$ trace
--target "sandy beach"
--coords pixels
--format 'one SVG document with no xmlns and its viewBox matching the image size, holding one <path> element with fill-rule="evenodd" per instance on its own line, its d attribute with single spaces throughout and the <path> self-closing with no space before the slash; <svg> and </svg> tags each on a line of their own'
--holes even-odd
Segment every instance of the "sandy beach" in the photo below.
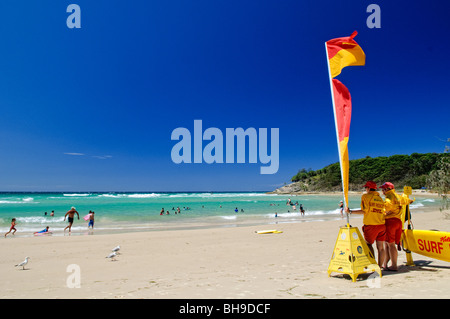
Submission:
<svg viewBox="0 0 450 319">
<path fill-rule="evenodd" d="M 272 299 L 317 298 L 450 298 L 450 263 L 412 254 L 417 266 L 406 266 L 405 252 L 399 252 L 399 272 L 384 271 L 378 289 L 370 285 L 369 275 L 361 275 L 356 282 L 352 282 L 349 276 L 335 273 L 328 277 L 327 269 L 340 226 L 345 225 L 345 219 L 332 221 L 295 223 L 246 227 L 144 232 L 96 235 L 1 238 L 0 253 L 0 271 L 1 277 L 0 298 L 97 298 L 101 299 L 124 298 L 237 298 L 241 299 L 268 298 Z M 414 229 L 437 229 L 450 232 L 450 222 L 441 212 L 434 210 L 413 215 Z M 116 245 L 120 245 L 121 249 L 116 261 L 105 258 Z M 284 233 L 260 235 L 254 232 L 263 229 L 277 229 Z M 14 266 L 27 256 L 31 258 L 25 270 Z M 350 222 L 361 230 L 362 218 L 352 216 Z M 72 287 L 78 283 L 80 288 Z"/>
</svg>

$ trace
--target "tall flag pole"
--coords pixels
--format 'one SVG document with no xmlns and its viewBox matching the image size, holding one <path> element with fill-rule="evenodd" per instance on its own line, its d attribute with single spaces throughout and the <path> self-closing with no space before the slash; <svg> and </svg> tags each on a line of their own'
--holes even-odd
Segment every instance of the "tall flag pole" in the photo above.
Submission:
<svg viewBox="0 0 450 319">
<path fill-rule="evenodd" d="M 347 88 L 338 80 L 333 78 L 339 75 L 344 67 L 356 65 L 365 65 L 365 55 L 362 49 L 353 38 L 358 34 L 355 30 L 351 36 L 332 39 L 325 43 L 332 101 L 339 156 L 341 175 L 344 203 L 345 209 L 348 205 L 349 162 L 348 149 L 348 145 L 351 117 L 351 96 Z M 349 216 L 347 213 L 347 226 L 349 226 Z"/>
</svg>

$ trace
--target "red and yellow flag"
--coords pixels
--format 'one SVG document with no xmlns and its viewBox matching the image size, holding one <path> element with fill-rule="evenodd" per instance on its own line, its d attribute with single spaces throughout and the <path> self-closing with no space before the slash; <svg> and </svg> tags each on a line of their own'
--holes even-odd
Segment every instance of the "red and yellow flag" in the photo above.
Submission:
<svg viewBox="0 0 450 319">
<path fill-rule="evenodd" d="M 350 127 L 351 117 L 351 109 L 352 107 L 350 94 L 347 88 L 337 79 L 332 79 L 334 102 L 337 135 L 340 159 L 343 190 L 346 203 L 346 207 L 348 204 L 348 192 L 349 170 L 349 165 L 348 144 Z"/>
<path fill-rule="evenodd" d="M 365 64 L 365 54 L 362 49 L 354 39 L 358 32 L 354 31 L 351 36 L 347 37 L 343 37 L 330 40 L 326 42 L 330 69 L 330 74 L 332 78 L 333 78 L 340 74 L 342 69 L 347 66 L 361 66 Z"/>
<path fill-rule="evenodd" d="M 349 171 L 349 164 L 348 145 L 351 117 L 351 110 L 352 106 L 350 92 L 341 82 L 333 78 L 339 75 L 344 67 L 355 65 L 365 65 L 365 55 L 362 49 L 354 39 L 358 32 L 354 31 L 351 36 L 333 39 L 326 42 L 326 47 L 328 62 L 330 82 L 337 138 L 338 142 L 339 157 L 341 170 L 342 184 L 345 202 L 345 207 L 348 207 L 348 193 Z"/>
</svg>

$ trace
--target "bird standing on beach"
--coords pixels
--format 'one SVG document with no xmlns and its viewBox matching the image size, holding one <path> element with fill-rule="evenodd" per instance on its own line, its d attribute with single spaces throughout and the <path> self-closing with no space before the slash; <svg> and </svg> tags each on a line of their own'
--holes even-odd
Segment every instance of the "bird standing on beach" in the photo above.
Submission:
<svg viewBox="0 0 450 319">
<path fill-rule="evenodd" d="M 112 252 L 114 253 L 111 253 L 107 256 L 104 258 L 109 258 L 113 261 L 115 261 L 115 257 L 117 256 L 116 252 Z"/>
<path fill-rule="evenodd" d="M 15 265 L 15 267 L 20 266 L 24 267 L 23 268 L 24 271 L 25 269 L 25 265 L 29 262 L 27 261 L 31 258 L 30 257 L 26 257 L 24 261 L 20 263 Z"/>
<path fill-rule="evenodd" d="M 111 250 L 114 252 L 118 254 L 121 254 L 119 253 L 120 247 L 119 245 L 115 247 Z"/>
</svg>

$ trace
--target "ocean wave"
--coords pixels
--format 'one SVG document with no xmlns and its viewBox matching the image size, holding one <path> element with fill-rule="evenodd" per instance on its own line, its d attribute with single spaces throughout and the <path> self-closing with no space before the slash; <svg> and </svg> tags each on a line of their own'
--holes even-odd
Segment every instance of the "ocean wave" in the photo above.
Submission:
<svg viewBox="0 0 450 319">
<path fill-rule="evenodd" d="M 129 198 L 150 198 L 159 197 L 162 195 L 160 194 L 153 193 L 149 194 L 130 194 L 126 196 Z"/>
<path fill-rule="evenodd" d="M 220 216 L 220 218 L 227 220 L 236 220 L 237 218 L 237 216 L 235 215 L 231 216 Z"/>
<path fill-rule="evenodd" d="M 79 193 L 74 193 L 72 194 L 63 194 L 63 196 L 70 197 L 86 197 L 92 195 L 88 193 L 83 193 L 77 194 Z"/>
<path fill-rule="evenodd" d="M 118 198 L 123 197 L 122 195 L 110 194 L 101 194 L 97 196 L 99 197 L 114 198 Z"/>
<path fill-rule="evenodd" d="M 18 223 L 35 224 L 44 224 L 59 223 L 64 222 L 64 217 L 53 217 L 33 216 L 29 216 L 27 217 L 17 217 L 16 220 Z"/>
<path fill-rule="evenodd" d="M 182 198 L 186 197 L 193 198 L 223 198 L 244 197 L 275 197 L 279 195 L 275 194 L 255 193 L 180 193 L 178 194 L 169 194 L 168 197 L 171 198 Z"/>
<path fill-rule="evenodd" d="M 24 198 L 26 199 L 18 200 L 0 200 L 0 204 L 27 204 L 32 203 L 39 204 L 39 202 L 34 202 L 34 199 L 32 198 Z"/>
<path fill-rule="evenodd" d="M 320 210 L 310 211 L 306 210 L 304 216 L 329 216 L 340 215 L 340 209 L 338 208 L 339 209 L 324 211 L 326 210 Z M 298 211 L 295 211 L 291 212 L 281 212 L 277 213 L 277 216 L 283 218 L 303 217 L 303 215 Z M 275 213 L 270 213 L 272 214 L 266 214 L 266 216 L 270 217 L 274 217 Z"/>
<path fill-rule="evenodd" d="M 16 201 L 4 200 L 0 200 L 0 204 L 20 204 L 25 202 L 22 201 Z"/>
<path fill-rule="evenodd" d="M 162 194 L 150 193 L 138 193 L 134 194 L 102 194 L 98 195 L 98 197 L 113 198 L 154 198 L 162 196 L 160 195 Z"/>
<path fill-rule="evenodd" d="M 415 203 L 409 205 L 410 209 L 418 208 L 420 207 L 424 207 L 424 206 L 423 204 L 419 202 L 415 202 Z"/>
</svg>

